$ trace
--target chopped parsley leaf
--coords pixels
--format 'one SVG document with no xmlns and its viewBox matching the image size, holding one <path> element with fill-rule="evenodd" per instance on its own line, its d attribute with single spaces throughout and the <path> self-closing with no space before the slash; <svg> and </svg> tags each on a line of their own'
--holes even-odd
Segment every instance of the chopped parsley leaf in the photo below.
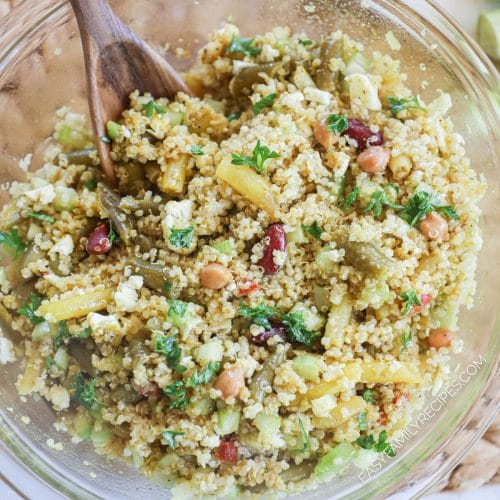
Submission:
<svg viewBox="0 0 500 500">
<path fill-rule="evenodd" d="M 387 99 L 389 103 L 392 115 L 396 117 L 401 111 L 405 110 L 414 109 L 425 110 L 420 101 L 418 97 L 414 97 L 407 99 L 403 98 L 399 99 L 390 95 Z"/>
<path fill-rule="evenodd" d="M 17 310 L 18 314 L 26 316 L 30 321 L 32 325 L 37 325 L 45 320 L 41 317 L 35 314 L 36 310 L 40 307 L 42 301 L 42 297 L 35 293 L 31 291 L 29 298 L 29 302 L 25 303 Z"/>
<path fill-rule="evenodd" d="M 313 41 L 309 39 L 299 39 L 298 42 L 304 46 L 308 46 L 313 44 Z"/>
<path fill-rule="evenodd" d="M 302 228 L 305 232 L 318 239 L 320 239 L 323 232 L 323 230 L 318 224 L 315 220 L 311 226 L 306 225 L 302 225 Z"/>
<path fill-rule="evenodd" d="M 271 329 L 272 326 L 269 319 L 277 315 L 278 313 L 276 307 L 268 306 L 262 303 L 255 307 L 254 308 L 240 304 L 239 313 L 240 316 L 250 319 L 252 323 L 260 326 L 266 329 Z"/>
<path fill-rule="evenodd" d="M 83 181 L 84 186 L 91 191 L 95 190 L 95 189 L 97 186 L 98 182 L 96 178 L 90 178 L 90 179 Z"/>
<path fill-rule="evenodd" d="M 184 317 L 185 314 L 187 310 L 188 304 L 185 302 L 181 300 L 170 300 L 169 303 L 169 307 L 168 311 L 167 316 L 169 319 L 175 316 L 180 318 Z"/>
<path fill-rule="evenodd" d="M 300 417 L 299 416 L 298 421 L 299 425 L 302 436 L 303 444 L 302 448 L 298 450 L 301 453 L 305 453 L 310 450 L 310 439 L 309 435 L 306 431 L 302 421 Z"/>
<path fill-rule="evenodd" d="M 95 378 L 90 378 L 87 382 L 83 374 L 79 373 L 77 376 L 73 385 L 74 391 L 73 398 L 75 402 L 83 407 L 88 410 L 93 410 L 97 409 L 100 405 L 96 397 L 95 392 L 95 386 L 96 382 Z"/>
<path fill-rule="evenodd" d="M 416 225 L 429 213 L 433 211 L 438 211 L 446 217 L 450 219 L 458 220 L 459 218 L 453 207 L 440 205 L 436 204 L 433 200 L 432 194 L 424 191 L 420 191 L 415 193 L 408 201 L 405 207 L 400 211 L 399 215 L 412 227 Z"/>
<path fill-rule="evenodd" d="M 391 201 L 388 197 L 386 192 L 382 190 L 377 190 L 372 194 L 370 199 L 364 210 L 365 214 L 371 212 L 375 217 L 379 217 L 382 213 L 383 207 L 388 207 L 393 209 L 399 211 L 403 209 L 403 207 Z"/>
<path fill-rule="evenodd" d="M 261 48 L 254 45 L 255 38 L 239 38 L 234 35 L 230 44 L 226 49 L 226 53 L 241 53 L 250 57 L 254 57 L 260 54 L 262 50 Z"/>
<path fill-rule="evenodd" d="M 168 237 L 170 242 L 174 247 L 181 248 L 189 248 L 192 243 L 194 235 L 195 226 L 193 225 L 186 228 L 180 229 L 173 228 L 170 233 Z"/>
<path fill-rule="evenodd" d="M 155 337 L 154 344 L 154 352 L 162 354 L 166 357 L 167 365 L 177 373 L 183 373 L 187 368 L 183 365 L 179 363 L 182 356 L 182 350 L 177 340 L 177 335 L 165 336 L 167 335 L 160 334 Z M 187 306 L 184 302 L 183 304 Z"/>
<path fill-rule="evenodd" d="M 227 117 L 227 118 L 229 122 L 237 120 L 241 117 L 242 113 L 240 112 L 231 112 Z"/>
<path fill-rule="evenodd" d="M 53 357 L 52 356 L 48 356 L 46 359 L 45 366 L 46 371 L 50 371 L 55 365 L 55 361 Z"/>
<path fill-rule="evenodd" d="M 205 154 L 202 148 L 198 145 L 192 145 L 190 150 L 192 155 L 199 156 L 201 156 Z"/>
<path fill-rule="evenodd" d="M 78 332 L 77 335 L 74 337 L 82 339 L 86 339 L 90 338 L 91 335 L 93 330 L 89 327 L 87 327 Z"/>
<path fill-rule="evenodd" d="M 360 436 L 355 442 L 362 448 L 381 453 L 385 453 L 388 457 L 395 457 L 396 453 L 389 442 L 387 440 L 388 436 L 385 430 L 379 434 L 378 441 L 371 435 L 364 436 Z"/>
<path fill-rule="evenodd" d="M 378 400 L 379 396 L 378 391 L 373 389 L 367 389 L 363 392 L 362 396 L 365 401 L 369 403 L 375 404 Z"/>
<path fill-rule="evenodd" d="M 108 239 L 111 244 L 115 243 L 114 242 L 119 240 L 119 236 L 115 231 L 112 224 L 111 220 L 108 219 L 108 224 L 109 228 L 108 235 Z"/>
<path fill-rule="evenodd" d="M 41 212 L 35 212 L 29 211 L 28 213 L 27 211 L 27 216 L 44 222 L 52 223 L 56 220 L 52 216 L 45 214 Z"/>
<path fill-rule="evenodd" d="M 171 448 L 175 448 L 176 444 L 175 440 L 176 436 L 181 436 L 185 434 L 184 432 L 180 432 L 168 430 L 165 430 L 162 434 L 163 437 L 167 443 L 167 445 Z"/>
<path fill-rule="evenodd" d="M 402 333 L 401 338 L 402 347 L 401 348 L 401 352 L 402 352 L 410 345 L 412 340 L 412 336 L 411 331 L 410 331 L 406 333 Z"/>
<path fill-rule="evenodd" d="M 55 337 L 54 338 L 54 344 L 55 348 L 57 348 L 61 346 L 65 339 L 69 339 L 70 335 L 69 329 L 65 320 L 62 320 L 58 322 L 58 331 Z"/>
<path fill-rule="evenodd" d="M 357 417 L 359 429 L 361 431 L 368 430 L 369 427 L 367 423 L 366 424 L 367 411 L 360 413 Z"/>
<path fill-rule="evenodd" d="M 318 337 L 317 333 L 308 330 L 305 325 L 303 316 L 301 312 L 291 312 L 283 315 L 280 320 L 287 328 L 287 334 L 289 341 L 303 344 L 310 347 Z"/>
<path fill-rule="evenodd" d="M 331 132 L 335 135 L 339 135 L 344 132 L 348 129 L 348 120 L 346 116 L 341 114 L 337 115 L 338 114 L 331 114 L 327 116 L 326 124 L 326 129 Z"/>
<path fill-rule="evenodd" d="M 359 187 L 354 187 L 347 197 L 346 196 L 343 200 L 339 201 L 339 207 L 346 212 L 352 209 L 353 204 L 355 203 L 359 195 L 360 189 Z"/>
<path fill-rule="evenodd" d="M 145 114 L 148 118 L 152 117 L 155 111 L 159 114 L 163 114 L 166 113 L 166 109 L 161 106 L 158 104 L 152 99 L 146 103 L 142 105 L 141 110 L 145 112 Z"/>
<path fill-rule="evenodd" d="M 187 390 L 185 385 L 183 381 L 174 381 L 163 388 L 163 392 L 170 398 L 170 403 L 169 408 L 174 409 L 184 410 L 187 406 L 189 402 L 187 395 Z"/>
<path fill-rule="evenodd" d="M 195 371 L 187 381 L 185 386 L 194 388 L 195 386 L 206 384 L 210 382 L 220 370 L 221 366 L 221 362 L 214 362 L 210 361 L 201 371 L 202 372 Z"/>
<path fill-rule="evenodd" d="M 260 140 L 257 140 L 256 144 L 254 148 L 252 157 L 239 155 L 232 153 L 232 165 L 246 165 L 254 168 L 261 174 L 265 172 L 265 168 L 264 164 L 266 160 L 280 157 L 279 153 L 272 151 L 265 145 L 261 145 Z"/>
<path fill-rule="evenodd" d="M 161 290 L 168 293 L 171 292 L 172 288 L 173 288 L 173 284 L 168 282 L 166 282 L 162 285 Z"/>
<path fill-rule="evenodd" d="M 270 107 L 273 105 L 276 98 L 276 94 L 275 93 L 271 93 L 260 100 L 253 104 L 252 108 L 254 115 L 257 115 L 261 113 L 266 107 Z"/>
<path fill-rule="evenodd" d="M 418 306 L 422 305 L 419 299 L 414 290 L 410 290 L 405 292 L 399 297 L 405 302 L 405 304 L 402 312 L 402 316 L 406 316 L 410 311 L 414 305 Z"/>
<path fill-rule="evenodd" d="M 13 259 L 17 259 L 26 249 L 27 247 L 19 235 L 17 228 L 13 228 L 8 231 L 4 231 L 0 232 L 0 244 L 5 246 L 7 250 Z"/>
</svg>

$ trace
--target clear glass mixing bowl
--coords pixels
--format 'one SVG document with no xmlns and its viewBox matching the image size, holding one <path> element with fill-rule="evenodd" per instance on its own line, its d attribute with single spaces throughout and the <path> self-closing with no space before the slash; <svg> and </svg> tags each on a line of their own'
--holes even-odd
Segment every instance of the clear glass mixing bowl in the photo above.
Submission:
<svg viewBox="0 0 500 500">
<path fill-rule="evenodd" d="M 497 233 L 500 229 L 498 106 L 498 75 L 479 48 L 432 1 L 346 0 L 122 0 L 112 2 L 119 15 L 152 45 L 164 51 L 174 66 L 182 70 L 190 64 L 189 59 L 175 57 L 175 48 L 181 46 L 193 55 L 209 33 L 225 19 L 235 21 L 246 35 L 262 32 L 276 25 L 288 25 L 317 38 L 335 29 L 341 29 L 365 44 L 368 50 L 390 52 L 384 36 L 391 29 L 402 44 L 401 51 L 392 55 L 401 59 L 411 87 L 426 100 L 436 96 L 437 89 L 450 93 L 455 103 L 451 112 L 459 132 L 464 135 L 468 154 L 474 165 L 488 180 L 489 190 L 483 202 L 484 243 L 478 267 L 478 290 L 475 307 L 461 315 L 461 335 L 466 346 L 452 369 L 452 387 L 431 396 L 403 441 L 397 444 L 398 458 L 377 465 L 370 475 L 348 474 L 315 491 L 303 494 L 302 498 L 371 497 L 399 491 L 406 498 L 423 492 L 448 473 L 488 425 L 498 403 L 498 388 L 494 384 L 499 348 L 499 324 L 497 320 L 500 301 L 499 258 Z M 5 203 L 9 183 L 26 175 L 17 163 L 26 153 L 34 152 L 30 169 L 40 167 L 42 152 L 52 131 L 56 109 L 65 104 L 77 111 L 86 112 L 85 80 L 78 32 L 67 2 L 60 0 L 25 0 L 0 25 L 0 204 Z M 20 368 L 17 364 L 0 365 L 0 436 L 3 446 L 61 494 L 79 498 L 165 498 L 169 495 L 163 487 L 149 483 L 130 466 L 98 456 L 87 443 L 73 444 L 69 437 L 53 428 L 54 415 L 44 401 L 31 398 L 21 401 L 13 386 Z M 47 438 L 63 444 L 62 452 L 46 446 Z M 423 79 L 429 83 L 424 91 L 421 86 Z M 170 52 L 164 50 L 166 42 L 170 44 Z"/>
</svg>

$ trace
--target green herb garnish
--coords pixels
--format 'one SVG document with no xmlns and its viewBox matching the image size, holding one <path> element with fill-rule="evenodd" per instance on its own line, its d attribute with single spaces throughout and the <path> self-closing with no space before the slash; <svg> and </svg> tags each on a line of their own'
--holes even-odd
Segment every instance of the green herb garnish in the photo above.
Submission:
<svg viewBox="0 0 500 500">
<path fill-rule="evenodd" d="M 387 440 L 388 436 L 385 430 L 379 434 L 378 441 L 371 435 L 364 436 L 360 436 L 355 442 L 362 448 L 381 453 L 385 453 L 388 457 L 395 457 L 396 453 L 389 442 Z"/>
<path fill-rule="evenodd" d="M 49 215 L 45 214 L 41 212 L 34 212 L 30 211 L 25 214 L 29 217 L 45 222 L 52 223 L 55 221 L 55 218 Z"/>
<path fill-rule="evenodd" d="M 42 297 L 33 292 L 31 292 L 29 297 L 29 301 L 25 303 L 17 310 L 18 314 L 26 316 L 30 321 L 32 325 L 37 325 L 45 320 L 41 317 L 35 314 L 36 310 L 40 307 L 42 301 Z"/>
<path fill-rule="evenodd" d="M 172 228 L 168 238 L 170 242 L 174 247 L 181 248 L 189 248 L 192 242 L 194 236 L 194 232 L 195 226 L 193 225 L 184 229 L 178 229 Z"/>
<path fill-rule="evenodd" d="M 326 125 L 326 129 L 331 132 L 335 135 L 339 135 L 344 132 L 348 129 L 348 120 L 346 116 L 341 114 L 339 115 L 335 114 L 331 114 L 327 116 Z"/>
<path fill-rule="evenodd" d="M 362 396 L 365 401 L 369 403 L 374 404 L 378 401 L 379 395 L 377 390 L 371 389 L 367 389 L 363 392 Z"/>
<path fill-rule="evenodd" d="M 187 381 L 185 386 L 193 388 L 197 386 L 209 383 L 215 376 L 220 370 L 221 366 L 221 362 L 214 362 L 210 361 L 201 371 L 202 372 L 195 371 Z"/>
<path fill-rule="evenodd" d="M 70 335 L 69 329 L 65 320 L 63 320 L 58 322 L 58 330 L 56 335 L 54 338 L 54 344 L 55 348 L 57 348 L 61 346 L 65 339 L 69 339 Z"/>
<path fill-rule="evenodd" d="M 108 221 L 108 225 L 109 229 L 108 234 L 108 239 L 111 244 L 112 244 L 120 239 L 118 234 L 115 231 L 113 227 L 112 221 L 109 218 Z"/>
<path fill-rule="evenodd" d="M 167 365 L 177 373 L 183 373 L 186 369 L 186 367 L 180 363 L 182 356 L 182 350 L 177 340 L 177 335 L 168 336 L 160 334 L 155 337 L 154 344 L 154 352 L 162 354 L 166 357 Z M 183 303 L 182 304 L 187 306 L 187 304 Z"/>
<path fill-rule="evenodd" d="M 266 160 L 280 157 L 279 153 L 272 151 L 265 145 L 261 145 L 260 140 L 258 140 L 254 148 L 252 157 L 239 155 L 232 153 L 232 165 L 246 165 L 254 168 L 261 174 L 265 172 L 265 168 L 264 164 Z"/>
<path fill-rule="evenodd" d="M 95 190 L 95 187 L 96 189 L 98 183 L 97 179 L 93 178 L 90 178 L 90 179 L 83 181 L 84 186 L 91 191 Z"/>
<path fill-rule="evenodd" d="M 304 46 L 308 46 L 313 44 L 313 41 L 309 39 L 299 39 L 298 42 Z"/>
<path fill-rule="evenodd" d="M 310 347 L 318 337 L 317 332 L 313 332 L 308 330 L 305 325 L 303 315 L 301 312 L 291 312 L 283 315 L 280 320 L 287 328 L 287 334 L 290 341 L 303 344 Z"/>
<path fill-rule="evenodd" d="M 414 97 L 407 99 L 403 98 L 399 99 L 391 96 L 387 98 L 389 103 L 391 112 L 393 116 L 397 116 L 401 111 L 405 110 L 414 109 L 418 109 L 424 111 L 425 109 L 420 102 L 418 97 Z"/>
<path fill-rule="evenodd" d="M 366 422 L 367 413 L 366 411 L 364 412 L 359 414 L 357 417 L 359 429 L 361 431 L 367 430 L 369 427 L 367 423 Z"/>
<path fill-rule="evenodd" d="M 170 300 L 169 303 L 169 307 L 168 311 L 167 316 L 170 319 L 174 316 L 181 318 L 184 316 L 187 310 L 188 305 L 186 302 L 179 300 Z"/>
<path fill-rule="evenodd" d="M 423 191 L 418 191 L 408 201 L 407 205 L 400 211 L 399 215 L 412 227 L 419 223 L 427 214 L 433 211 L 438 211 L 446 217 L 450 219 L 458 220 L 459 218 L 453 207 L 449 206 L 438 205 L 433 201 L 433 197 L 430 193 Z"/>
<path fill-rule="evenodd" d="M 410 311 L 414 305 L 416 306 L 420 306 L 422 305 L 415 291 L 411 290 L 404 292 L 400 297 L 405 303 L 402 313 L 402 316 L 406 316 Z"/>
<path fill-rule="evenodd" d="M 141 110 L 145 112 L 145 114 L 148 118 L 152 117 L 155 110 L 158 114 L 162 114 L 166 113 L 166 109 L 161 106 L 158 104 L 152 99 L 146 103 L 142 105 Z"/>
<path fill-rule="evenodd" d="M 48 356 L 46 359 L 45 366 L 46 371 L 50 371 L 55 365 L 55 361 L 53 357 L 52 356 Z"/>
<path fill-rule="evenodd" d="M 181 436 L 185 434 L 184 432 L 179 432 L 175 431 L 165 430 L 162 434 L 163 437 L 167 443 L 168 446 L 173 449 L 177 446 L 176 445 L 175 439 L 177 436 Z"/>
<path fill-rule="evenodd" d="M 95 386 L 96 382 L 95 378 L 90 378 L 87 383 L 86 380 L 82 373 L 79 373 L 77 376 L 73 385 L 74 391 L 73 399 L 74 399 L 76 403 L 82 406 L 88 410 L 93 410 L 97 409 L 100 405 L 96 397 L 95 392 Z"/>
<path fill-rule="evenodd" d="M 257 115 L 261 113 L 266 107 L 270 107 L 273 105 L 277 95 L 275 93 L 271 93 L 260 100 L 253 104 L 252 108 L 254 115 Z"/>
<path fill-rule="evenodd" d="M 382 190 L 377 190 L 372 194 L 370 199 L 364 210 L 365 214 L 371 212 L 375 217 L 379 217 L 382 213 L 383 207 L 388 207 L 398 211 L 402 210 L 404 207 L 391 201 L 388 197 L 386 192 Z"/>
<path fill-rule="evenodd" d="M 356 201 L 359 195 L 360 190 L 359 186 L 352 189 L 352 190 L 347 197 L 346 197 L 338 203 L 339 207 L 344 211 L 346 212 L 352 209 L 352 207 Z"/>
<path fill-rule="evenodd" d="M 300 417 L 298 419 L 299 426 L 301 431 L 303 444 L 302 448 L 298 450 L 297 451 L 301 453 L 305 453 L 310 450 L 310 439 L 309 435 L 306 431 L 302 421 Z"/>
<path fill-rule="evenodd" d="M 272 326 L 269 319 L 278 315 L 277 308 L 271 306 L 267 306 L 263 302 L 256 307 L 251 307 L 240 304 L 239 313 L 240 316 L 250 319 L 252 323 L 260 326 L 266 329 L 271 329 Z"/>
<path fill-rule="evenodd" d="M 201 156 L 205 154 L 202 148 L 198 145 L 192 145 L 190 150 L 191 154 L 197 156 Z"/>
<path fill-rule="evenodd" d="M 302 228 L 304 231 L 317 239 L 320 239 L 323 232 L 323 230 L 318 224 L 315 220 L 311 226 L 306 225 L 302 225 Z"/>
<path fill-rule="evenodd" d="M 228 121 L 230 122 L 236 120 L 237 120 L 241 117 L 242 113 L 240 112 L 231 112 L 227 117 Z"/>
<path fill-rule="evenodd" d="M 255 38 L 237 38 L 234 35 L 230 44 L 226 49 L 226 53 L 241 53 L 247 55 L 251 57 L 255 57 L 261 53 L 262 49 L 254 45 Z"/>
<path fill-rule="evenodd" d="M 168 282 L 166 282 L 162 285 L 161 289 L 165 292 L 167 293 L 171 292 L 172 288 L 173 288 L 173 284 Z"/>
<path fill-rule="evenodd" d="M 91 335 L 93 331 L 92 328 L 88 327 L 86 327 L 76 334 L 75 338 L 86 339 L 90 338 Z"/>
<path fill-rule="evenodd" d="M 17 228 L 13 228 L 8 231 L 4 231 L 0 232 L 0 244 L 4 245 L 14 259 L 16 259 L 26 250 L 27 246 L 23 241 L 19 235 Z"/>
<path fill-rule="evenodd" d="M 169 408 L 174 409 L 184 410 L 187 406 L 189 402 L 187 395 L 187 390 L 185 385 L 183 381 L 176 381 L 169 384 L 163 388 L 163 392 L 170 398 L 170 403 Z"/>
<path fill-rule="evenodd" d="M 401 338 L 401 345 L 402 343 L 401 352 L 402 352 L 409 346 L 412 340 L 412 336 L 411 331 L 410 331 L 406 333 L 402 333 Z"/>
</svg>

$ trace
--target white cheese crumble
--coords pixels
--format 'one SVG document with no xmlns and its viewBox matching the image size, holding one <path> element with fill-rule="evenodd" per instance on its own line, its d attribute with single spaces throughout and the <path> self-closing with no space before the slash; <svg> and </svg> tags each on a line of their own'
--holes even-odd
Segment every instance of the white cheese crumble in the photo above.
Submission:
<svg viewBox="0 0 500 500">
<path fill-rule="evenodd" d="M 47 185 L 27 191 L 23 194 L 31 200 L 35 202 L 42 203 L 40 204 L 46 205 L 52 202 L 55 198 L 55 192 L 54 188 L 51 184 L 47 184 Z"/>
<path fill-rule="evenodd" d="M 132 312 L 135 310 L 138 298 L 137 290 L 141 289 L 143 285 L 143 279 L 141 276 L 133 275 L 125 282 L 120 283 L 114 295 L 115 302 L 119 311 Z"/>
<path fill-rule="evenodd" d="M 273 250 L 273 261 L 276 266 L 283 266 L 286 260 L 287 255 L 286 252 L 278 250 Z"/>
<path fill-rule="evenodd" d="M 74 247 L 73 241 L 70 235 L 66 235 L 55 244 L 54 245 L 49 252 L 51 254 L 57 253 L 61 255 L 68 256 L 72 254 Z"/>
<path fill-rule="evenodd" d="M 62 410 L 68 408 L 70 404 L 70 397 L 69 393 L 66 388 L 60 385 L 55 385 L 50 388 L 49 393 L 49 397 L 52 402 L 54 409 L 58 410 Z"/>
<path fill-rule="evenodd" d="M 121 328 L 118 320 L 116 316 L 112 314 L 110 315 L 104 315 L 97 313 L 91 312 L 88 316 L 88 321 L 91 328 L 95 331 L 100 329 L 105 330 L 117 331 Z"/>
<path fill-rule="evenodd" d="M 300 104 L 304 99 L 304 95 L 300 92 L 293 92 L 295 93 L 290 93 L 286 94 L 281 98 L 281 102 L 283 105 L 291 108 L 294 109 L 300 105 Z"/>
<path fill-rule="evenodd" d="M 304 94 L 307 100 L 312 102 L 316 102 L 325 106 L 329 104 L 332 98 L 332 96 L 329 92 L 314 88 L 309 87 L 304 90 Z"/>
<path fill-rule="evenodd" d="M 351 102 L 357 99 L 361 102 L 361 104 L 369 110 L 377 111 L 383 109 L 378 94 L 378 87 L 370 79 L 367 75 L 361 74 L 353 74 L 346 77 L 346 80 L 349 84 L 349 90 Z"/>
<path fill-rule="evenodd" d="M 13 346 L 12 342 L 8 339 L 4 337 L 0 337 L 0 364 L 5 364 L 14 362 L 16 360 Z"/>
<path fill-rule="evenodd" d="M 337 406 L 337 401 L 335 397 L 329 394 L 328 394 L 316 399 L 311 401 L 312 410 L 315 416 L 320 417 L 324 417 L 329 418 L 331 410 Z"/>
<path fill-rule="evenodd" d="M 169 201 L 165 206 L 165 215 L 162 221 L 162 228 L 165 238 L 167 238 L 172 228 L 180 229 L 188 227 L 191 221 L 193 212 L 193 202 L 190 200 L 183 200 L 181 201 Z"/>
</svg>

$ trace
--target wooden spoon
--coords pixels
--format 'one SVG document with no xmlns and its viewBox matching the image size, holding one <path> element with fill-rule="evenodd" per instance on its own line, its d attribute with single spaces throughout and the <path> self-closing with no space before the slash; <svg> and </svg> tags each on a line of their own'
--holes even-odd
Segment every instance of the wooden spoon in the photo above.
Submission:
<svg viewBox="0 0 500 500">
<path fill-rule="evenodd" d="M 100 139 L 106 135 L 106 124 L 108 120 L 118 120 L 129 103 L 129 94 L 136 89 L 142 92 L 150 92 L 153 96 L 173 98 L 180 90 L 191 96 L 190 91 L 175 70 L 156 52 L 120 21 L 111 9 L 107 0 L 70 0 L 79 26 L 86 68 L 87 88 L 90 112 L 99 156 L 102 167 L 111 185 L 116 185 L 116 179 L 110 153 L 110 145 Z"/>
</svg>

